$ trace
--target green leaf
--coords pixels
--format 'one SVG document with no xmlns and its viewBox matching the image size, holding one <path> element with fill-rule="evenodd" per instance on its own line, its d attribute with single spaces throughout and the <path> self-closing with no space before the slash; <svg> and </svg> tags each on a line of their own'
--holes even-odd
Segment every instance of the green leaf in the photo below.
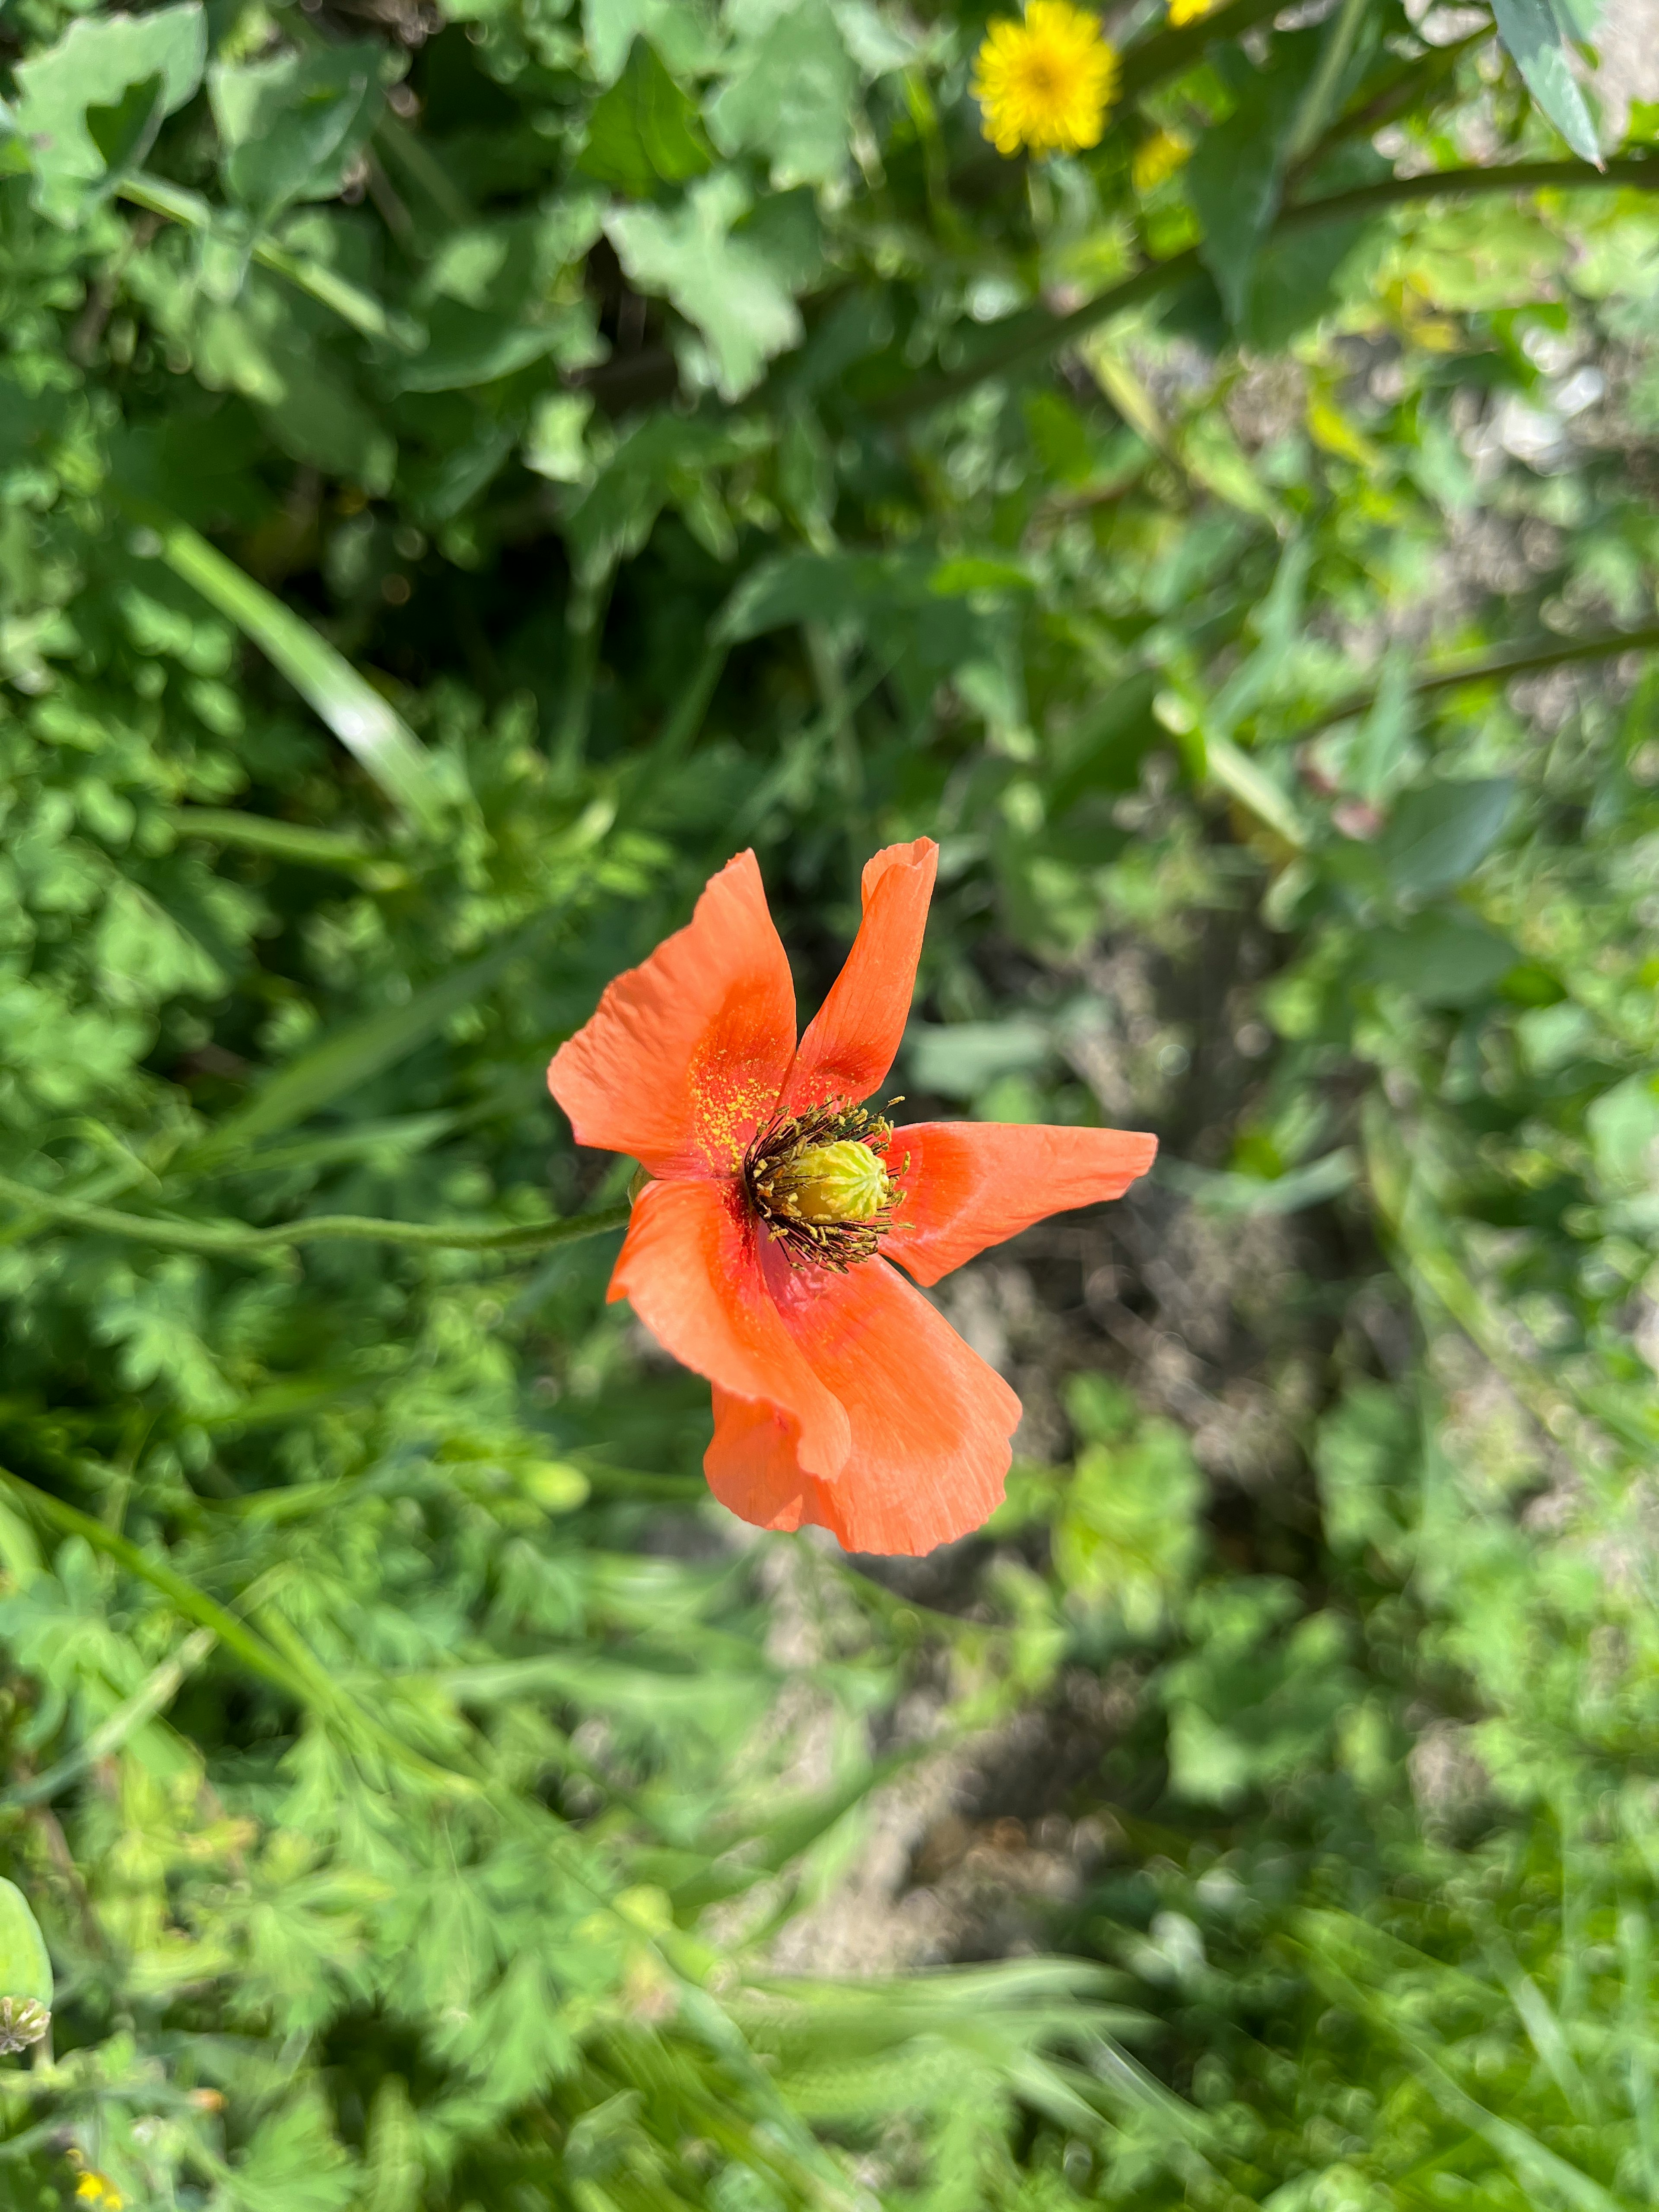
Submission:
<svg viewBox="0 0 1659 2212">
<path fill-rule="evenodd" d="M 713 156 L 699 123 L 696 105 L 672 77 L 647 40 L 635 39 L 622 76 L 597 103 L 590 117 L 578 166 L 584 173 L 637 198 L 649 198 L 661 183 L 678 184 L 701 174 L 711 166 Z"/>
<path fill-rule="evenodd" d="M 0 1997 L 37 2003 L 50 2011 L 54 1999 L 53 1975 L 45 1942 L 29 1905 L 21 1891 L 9 1881 L 0 1877 Z"/>
<path fill-rule="evenodd" d="M 165 112 L 165 86 L 160 72 L 155 72 L 130 85 L 119 99 L 109 106 L 90 106 L 86 112 L 87 130 L 103 160 L 108 179 L 121 177 L 140 162 L 154 142 Z"/>
<path fill-rule="evenodd" d="M 663 295 L 702 333 L 709 349 L 711 380 L 722 397 L 731 401 L 745 394 L 758 380 L 767 361 L 799 342 L 802 326 L 793 301 L 762 254 L 731 234 L 732 227 L 750 208 L 750 194 L 737 174 L 726 170 L 694 184 L 683 207 L 671 214 L 646 208 L 618 211 L 605 225 L 629 280 L 643 291 Z"/>
<path fill-rule="evenodd" d="M 1566 9 L 1554 0 L 1492 0 L 1499 38 L 1515 61 L 1534 100 L 1576 153 L 1600 169 L 1602 163 L 1593 119 L 1570 66 L 1566 43 L 1572 20 L 1562 21 Z"/>
<path fill-rule="evenodd" d="M 1466 880 L 1498 839 L 1513 807 L 1516 787 L 1510 777 L 1421 784 L 1403 795 L 1375 850 L 1395 896 L 1421 901 L 1456 887 Z"/>
<path fill-rule="evenodd" d="M 106 195 L 146 149 L 161 118 L 185 104 L 200 84 L 206 56 L 205 15 L 197 0 L 137 17 L 118 14 L 76 20 L 56 46 L 17 66 L 15 128 L 28 150 L 34 177 L 33 204 L 53 221 L 67 227 L 77 222 L 88 200 Z"/>
<path fill-rule="evenodd" d="M 708 108 L 710 127 L 724 151 L 762 153 L 769 160 L 775 183 L 829 183 L 846 170 L 859 74 L 848 52 L 828 0 L 796 0 L 778 10 L 758 11 L 763 25 L 757 35 L 738 41 L 729 63 L 730 80 Z"/>
<path fill-rule="evenodd" d="M 1188 194 L 1203 227 L 1200 256 L 1217 287 L 1230 322 L 1236 330 L 1244 325 L 1251 307 L 1257 254 L 1279 209 L 1288 141 L 1296 120 L 1304 81 L 1314 58 L 1312 47 L 1299 41 L 1292 51 L 1299 67 L 1286 66 L 1281 40 L 1274 70 L 1252 74 L 1231 116 L 1204 133 L 1188 166 L 1185 179 Z"/>
<path fill-rule="evenodd" d="M 209 75 L 209 93 L 223 150 L 222 164 L 227 189 L 261 226 L 294 202 L 335 198 L 374 126 L 383 103 L 380 70 L 384 50 L 368 40 L 241 65 L 216 64 Z"/>
<path fill-rule="evenodd" d="M 1361 973 L 1370 980 L 1402 988 L 1431 1005 L 1460 1007 L 1480 998 L 1517 963 L 1519 956 L 1512 942 L 1470 916 L 1454 910 L 1424 912 L 1403 927 L 1376 931 L 1369 939 L 1362 958 Z"/>
</svg>

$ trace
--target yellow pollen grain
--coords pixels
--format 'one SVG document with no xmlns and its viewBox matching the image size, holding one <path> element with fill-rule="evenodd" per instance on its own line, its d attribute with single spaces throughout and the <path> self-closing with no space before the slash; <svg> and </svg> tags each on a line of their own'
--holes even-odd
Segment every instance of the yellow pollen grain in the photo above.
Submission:
<svg viewBox="0 0 1659 2212">
<path fill-rule="evenodd" d="M 972 88 L 982 108 L 984 135 L 1006 156 L 1025 147 L 1036 153 L 1078 151 L 1098 143 L 1118 81 L 1118 56 L 1103 35 L 1097 16 L 1066 0 L 1030 0 L 1023 22 L 1006 18 L 994 20 L 976 58 Z"/>
</svg>

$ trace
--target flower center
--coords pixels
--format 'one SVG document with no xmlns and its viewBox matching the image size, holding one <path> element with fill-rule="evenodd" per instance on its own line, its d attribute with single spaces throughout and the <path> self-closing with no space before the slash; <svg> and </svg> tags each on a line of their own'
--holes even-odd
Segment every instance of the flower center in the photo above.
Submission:
<svg viewBox="0 0 1659 2212">
<path fill-rule="evenodd" d="M 883 1161 L 866 1144 L 855 1139 L 841 1139 L 831 1144 L 806 1147 L 789 1157 L 778 1170 L 772 1185 L 774 1199 L 788 1213 L 812 1224 L 870 1221 L 880 1213 L 888 1202 L 888 1178 Z"/>
<path fill-rule="evenodd" d="M 890 1122 L 842 1103 L 831 1103 L 775 1122 L 757 1135 L 744 1160 L 743 1178 L 750 1205 L 792 1267 L 825 1266 L 839 1273 L 874 1255 L 903 1195 L 896 1184 L 908 1165 L 908 1155 L 895 1176 L 884 1159 L 894 1133 Z"/>
</svg>

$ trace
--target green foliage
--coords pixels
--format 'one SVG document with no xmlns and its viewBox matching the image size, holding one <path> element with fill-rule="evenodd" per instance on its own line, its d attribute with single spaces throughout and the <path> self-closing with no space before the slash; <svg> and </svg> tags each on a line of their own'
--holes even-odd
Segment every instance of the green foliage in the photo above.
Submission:
<svg viewBox="0 0 1659 2212">
<path fill-rule="evenodd" d="M 1659 1083 L 1651 960 L 1659 216 L 1650 113 L 1601 176 L 1559 158 L 1596 150 L 1556 14 L 1498 7 L 1500 35 L 1437 46 L 1390 0 L 1285 29 L 1244 1 L 1179 30 L 1136 18 L 1100 147 L 1038 164 L 992 155 L 967 88 L 983 13 L 828 0 L 470 0 L 434 14 L 184 4 L 128 15 L 22 0 L 3 11 L 0 363 L 0 1850 L 52 2036 L 0 2072 L 0 2197 L 46 2212 L 87 2180 L 171 2212 L 782 2211 L 782 2208 L 1636 2206 L 1659 2189 L 1651 2094 L 1652 1282 Z M 628 1167 L 576 1153 L 544 1089 L 547 1058 L 738 846 L 757 848 L 811 1006 L 852 929 L 868 853 L 924 832 L 941 840 L 941 889 L 902 1073 L 915 1111 L 1158 1127 L 1160 1178 L 1114 1217 L 1046 1231 L 942 1293 L 990 1304 L 1033 1414 L 1008 1500 L 986 1539 L 914 1578 L 736 1531 L 701 1486 L 707 1390 L 658 1360 L 604 1294 Z M 994 1814 L 1096 1839 L 1017 1938 L 988 1912 L 935 1949 L 948 1971 L 836 1978 L 798 1947 L 903 1793 L 949 1757 L 994 1793 L 997 1747 L 1081 1711 L 1093 1734 Z"/>
</svg>

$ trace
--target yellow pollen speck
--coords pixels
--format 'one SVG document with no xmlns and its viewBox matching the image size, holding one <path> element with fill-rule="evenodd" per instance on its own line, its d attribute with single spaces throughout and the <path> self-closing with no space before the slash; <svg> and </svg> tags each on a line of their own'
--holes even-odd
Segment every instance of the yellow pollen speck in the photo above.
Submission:
<svg viewBox="0 0 1659 2212">
<path fill-rule="evenodd" d="M 772 1185 L 775 1201 L 793 1218 L 812 1223 L 871 1221 L 890 1202 L 888 1179 L 882 1160 L 866 1144 L 845 1139 L 830 1145 L 806 1148 L 794 1156 L 778 1172 Z"/>
<path fill-rule="evenodd" d="M 1065 0 L 1030 0 L 1023 23 L 1006 17 L 993 21 L 976 58 L 972 88 L 983 110 L 985 136 L 1006 156 L 1024 146 L 1036 152 L 1076 151 L 1098 143 L 1116 88 L 1119 62 L 1093 14 Z"/>
</svg>

